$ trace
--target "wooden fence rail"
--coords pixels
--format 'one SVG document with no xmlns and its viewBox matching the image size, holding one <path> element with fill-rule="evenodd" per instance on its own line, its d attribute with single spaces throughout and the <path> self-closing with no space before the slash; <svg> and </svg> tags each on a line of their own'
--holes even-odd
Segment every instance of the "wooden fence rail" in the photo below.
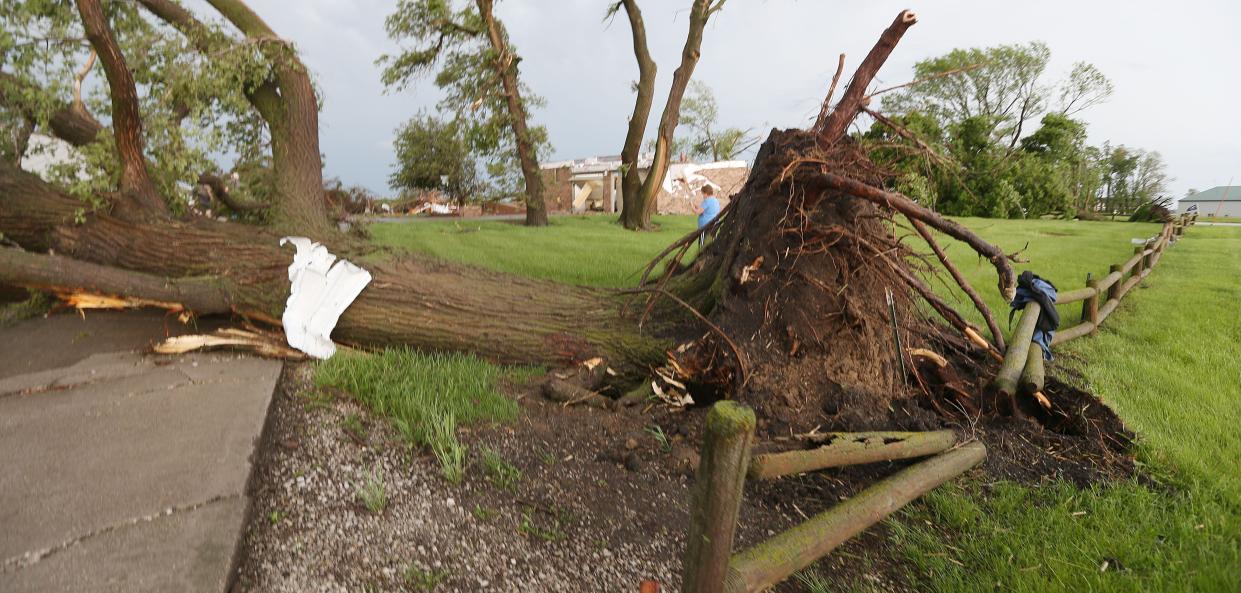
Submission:
<svg viewBox="0 0 1241 593">
<path fill-rule="evenodd" d="M 724 401 L 716 403 L 708 413 L 700 463 L 691 495 L 690 526 L 684 561 L 682 593 L 757 593 L 790 577 L 793 573 L 815 562 L 840 544 L 925 493 L 982 462 L 987 451 L 980 441 L 958 445 L 953 431 L 913 432 L 832 433 L 824 436 L 825 446 L 810 450 L 750 455 L 754 429 L 754 413 L 738 403 Z M 767 479 L 830 467 L 926 456 L 935 456 L 909 467 L 867 488 L 846 501 L 743 552 L 732 554 L 734 533 L 746 478 Z"/>
<path fill-rule="evenodd" d="M 1100 325 L 1116 308 L 1123 297 L 1144 278 L 1148 275 L 1161 258 L 1166 247 L 1183 235 L 1184 228 L 1193 224 L 1197 215 L 1176 217 L 1172 222 L 1165 223 L 1159 234 L 1142 245 L 1136 246 L 1132 257 L 1122 264 L 1113 264 L 1108 275 L 1096 281 L 1088 277 L 1086 287 L 1059 293 L 1056 301 L 1056 305 L 1083 302 L 1082 312 L 1079 324 L 1057 332 L 1052 341 L 1053 346 L 1084 336 L 1096 333 Z"/>
</svg>

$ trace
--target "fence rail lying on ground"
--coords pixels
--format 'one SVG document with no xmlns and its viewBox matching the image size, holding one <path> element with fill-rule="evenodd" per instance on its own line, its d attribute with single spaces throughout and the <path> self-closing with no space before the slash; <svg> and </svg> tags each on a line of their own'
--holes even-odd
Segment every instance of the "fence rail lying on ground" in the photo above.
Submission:
<svg viewBox="0 0 1241 593">
<path fill-rule="evenodd" d="M 755 418 L 751 409 L 731 401 L 716 402 L 708 414 L 700 464 L 690 502 L 691 522 L 687 541 L 682 588 L 683 593 L 753 593 L 767 589 L 818 560 L 839 545 L 925 493 L 980 463 L 987 456 L 984 444 L 974 441 L 957 446 L 956 436 L 950 431 L 918 433 L 834 433 L 824 436 L 827 444 L 816 449 L 757 455 L 751 460 Z M 768 479 L 831 467 L 924 456 L 935 456 L 904 469 L 805 522 L 735 555 L 732 548 L 745 479 Z"/>
</svg>

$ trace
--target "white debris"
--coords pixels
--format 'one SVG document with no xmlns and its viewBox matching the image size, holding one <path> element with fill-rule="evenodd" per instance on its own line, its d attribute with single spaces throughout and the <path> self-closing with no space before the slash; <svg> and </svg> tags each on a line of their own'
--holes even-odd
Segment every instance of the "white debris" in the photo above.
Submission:
<svg viewBox="0 0 1241 593">
<path fill-rule="evenodd" d="M 345 260 L 339 260 L 322 245 L 304 237 L 283 237 L 279 244 L 293 243 L 297 250 L 289 270 L 291 289 L 282 320 L 289 345 L 316 358 L 329 359 L 337 349 L 329 337 L 340 316 L 373 278 L 369 272 Z"/>
</svg>

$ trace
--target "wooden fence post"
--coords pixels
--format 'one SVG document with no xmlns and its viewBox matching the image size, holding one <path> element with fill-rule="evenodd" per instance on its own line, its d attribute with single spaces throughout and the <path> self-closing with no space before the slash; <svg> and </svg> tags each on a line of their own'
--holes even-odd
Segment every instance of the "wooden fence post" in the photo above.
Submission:
<svg viewBox="0 0 1241 593">
<path fill-rule="evenodd" d="M 1133 270 L 1133 276 L 1140 277 L 1145 269 L 1145 255 L 1141 255 L 1145 252 L 1145 244 L 1135 247 L 1134 254 L 1140 256 L 1137 260 L 1136 264 Z"/>
<path fill-rule="evenodd" d="M 700 462 L 691 496 L 690 511 L 690 526 L 684 562 L 682 593 L 715 593 L 722 590 L 728 571 L 735 531 L 756 423 L 754 411 L 740 404 L 726 400 L 715 403 L 708 414 Z"/>
<path fill-rule="evenodd" d="M 1089 312 L 1091 298 L 1083 299 L 1080 319 L 1084 322 L 1086 321 L 1090 321 Z M 1088 271 L 1086 281 L 1087 287 L 1095 289 L 1095 294 L 1097 298 L 1097 287 L 1092 285 L 1093 274 Z"/>
<path fill-rule="evenodd" d="M 1124 278 L 1123 275 L 1110 285 L 1108 291 L 1107 300 L 1119 299 L 1120 288 Z M 1112 264 L 1109 268 L 1109 272 L 1120 272 L 1122 268 L 1122 264 Z"/>
<path fill-rule="evenodd" d="M 1095 294 L 1091 297 L 1085 300 L 1083 304 L 1083 321 L 1088 321 L 1094 326 L 1090 332 L 1092 336 L 1097 333 L 1099 324 L 1099 306 L 1100 296 L 1098 288 L 1098 281 L 1092 278 L 1088 273 L 1087 285 L 1091 288 L 1095 289 Z"/>
</svg>

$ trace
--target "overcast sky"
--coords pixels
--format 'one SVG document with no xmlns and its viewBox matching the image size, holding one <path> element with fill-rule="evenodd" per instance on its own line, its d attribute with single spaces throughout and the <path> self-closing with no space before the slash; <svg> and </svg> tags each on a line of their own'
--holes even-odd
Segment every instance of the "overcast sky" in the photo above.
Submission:
<svg viewBox="0 0 1241 593">
<path fill-rule="evenodd" d="M 1110 142 L 1160 151 L 1167 160 L 1173 194 L 1241 181 L 1241 35 L 1241 2 L 1176 1 L 1104 2 L 1084 0 L 1028 2 L 941 0 L 930 2 L 849 2 L 842 0 L 731 0 L 709 23 L 695 77 L 715 89 L 723 124 L 765 131 L 772 127 L 802 127 L 815 113 L 841 52 L 847 53 L 846 73 L 850 73 L 901 8 L 912 8 L 919 17 L 878 76 L 883 84 L 910 80 L 913 62 L 958 48 L 1044 40 L 1053 51 L 1048 82 L 1064 75 L 1080 59 L 1097 65 L 1116 85 L 1112 100 L 1078 115 L 1088 121 L 1091 143 Z M 439 96 L 429 79 L 403 92 L 385 93 L 374 59 L 398 49 L 386 36 L 382 23 L 396 3 L 390 0 L 251 0 L 250 4 L 283 36 L 295 42 L 325 95 L 320 134 L 327 175 L 386 194 L 394 129 L 419 109 L 433 107 Z M 521 73 L 528 85 L 547 99 L 547 106 L 531 114 L 534 122 L 548 127 L 556 160 L 619 153 L 634 100 L 630 87 L 638 75 L 624 13 L 609 25 L 602 22 L 606 0 L 502 0 L 497 7 L 523 60 Z M 656 93 L 665 94 L 685 36 L 690 0 L 645 0 L 642 4 L 653 56 L 659 67 Z M 664 99 L 657 94 L 650 127 L 654 129 Z"/>
</svg>

